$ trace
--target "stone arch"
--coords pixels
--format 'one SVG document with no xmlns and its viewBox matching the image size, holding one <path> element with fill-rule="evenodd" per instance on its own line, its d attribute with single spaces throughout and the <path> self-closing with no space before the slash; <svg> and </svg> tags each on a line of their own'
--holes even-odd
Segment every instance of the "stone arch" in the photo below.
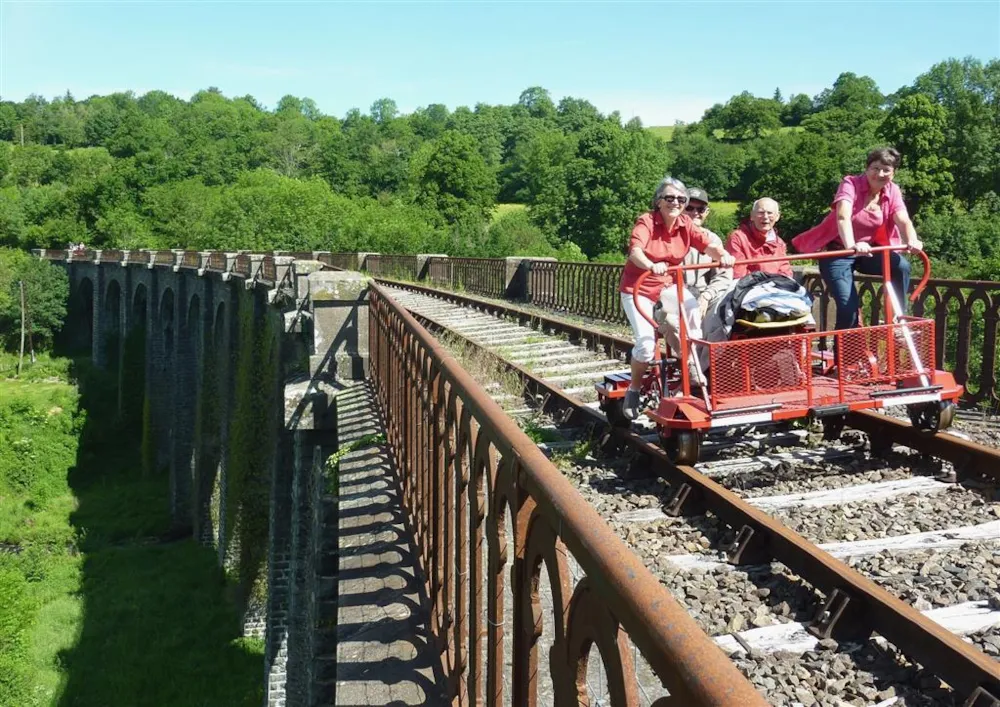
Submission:
<svg viewBox="0 0 1000 707">
<path fill-rule="evenodd" d="M 143 410 L 147 393 L 146 388 L 148 296 L 148 288 L 140 282 L 131 294 L 125 319 L 126 329 L 123 337 L 120 394 L 120 408 L 124 422 L 133 427 L 142 426 Z"/>
<path fill-rule="evenodd" d="M 100 345 L 103 350 L 102 358 L 107 369 L 114 371 L 118 371 L 121 365 L 122 345 L 122 328 L 123 296 L 121 285 L 117 279 L 111 279 L 106 288 L 102 303 L 102 311 L 100 319 Z"/>
<path fill-rule="evenodd" d="M 68 315 L 69 326 L 66 340 L 70 353 L 92 353 L 93 347 L 93 338 L 95 293 L 94 282 L 90 277 L 82 277 L 75 284 L 69 298 Z"/>
<path fill-rule="evenodd" d="M 173 290 L 167 286 L 161 294 L 156 328 L 163 353 L 160 368 L 164 371 L 168 369 L 168 363 L 174 355 L 174 337 L 176 325 L 175 318 L 175 298 Z"/>
</svg>

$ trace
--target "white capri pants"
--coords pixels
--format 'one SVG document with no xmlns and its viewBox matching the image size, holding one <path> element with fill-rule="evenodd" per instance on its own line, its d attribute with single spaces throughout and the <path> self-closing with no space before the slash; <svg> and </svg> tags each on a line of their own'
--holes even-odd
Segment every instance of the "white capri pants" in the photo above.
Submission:
<svg viewBox="0 0 1000 707">
<path fill-rule="evenodd" d="M 636 309 L 632 294 L 621 293 L 622 306 L 631 326 L 636 343 L 632 351 L 633 360 L 648 363 L 653 360 L 655 341 L 653 326 Z M 663 288 L 660 297 L 662 307 L 660 320 L 662 332 L 668 345 L 675 354 L 680 350 L 679 332 L 680 321 L 677 300 L 676 283 Z M 697 298 L 685 287 L 683 292 L 688 338 L 702 338 L 702 318 Z M 639 295 L 640 306 L 648 315 L 653 316 L 654 302 L 645 296 Z M 707 351 L 701 350 L 706 347 L 695 345 L 695 350 L 699 357 L 703 371 L 707 364 Z M 688 364 L 692 374 L 697 376 L 692 359 Z"/>
</svg>

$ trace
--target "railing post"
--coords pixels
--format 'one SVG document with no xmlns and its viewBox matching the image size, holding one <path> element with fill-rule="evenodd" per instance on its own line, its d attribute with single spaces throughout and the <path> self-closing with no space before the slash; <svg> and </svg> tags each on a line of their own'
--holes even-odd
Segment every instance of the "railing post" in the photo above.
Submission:
<svg viewBox="0 0 1000 707">
<path fill-rule="evenodd" d="M 427 279 L 429 274 L 428 269 L 429 262 L 431 258 L 447 258 L 447 254 L 416 254 L 417 264 L 416 281 L 423 281 Z"/>
<path fill-rule="evenodd" d="M 356 272 L 346 271 L 319 271 L 308 274 L 309 284 L 310 306 L 313 320 L 313 350 L 310 359 L 310 374 L 314 377 L 322 373 L 331 378 L 346 380 L 364 380 L 368 375 L 369 346 L 368 278 Z"/>
</svg>

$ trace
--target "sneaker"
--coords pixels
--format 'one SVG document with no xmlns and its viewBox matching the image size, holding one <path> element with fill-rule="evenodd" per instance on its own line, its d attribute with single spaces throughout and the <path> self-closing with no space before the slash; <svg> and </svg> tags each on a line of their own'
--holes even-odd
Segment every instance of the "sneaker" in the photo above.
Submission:
<svg viewBox="0 0 1000 707">
<path fill-rule="evenodd" d="M 639 414 L 640 396 L 640 392 L 628 388 L 623 403 L 623 413 L 627 419 L 634 420 L 638 418 Z"/>
</svg>

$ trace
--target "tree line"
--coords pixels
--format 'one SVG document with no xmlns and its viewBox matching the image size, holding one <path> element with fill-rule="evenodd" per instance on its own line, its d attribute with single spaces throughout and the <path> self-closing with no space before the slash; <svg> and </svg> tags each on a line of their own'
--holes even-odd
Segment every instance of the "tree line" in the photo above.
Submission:
<svg viewBox="0 0 1000 707">
<path fill-rule="evenodd" d="M 781 235 L 789 237 L 820 221 L 842 175 L 862 171 L 866 152 L 887 143 L 904 153 L 898 180 L 938 273 L 1000 279 L 1000 60 L 952 59 L 932 66 L 909 85 L 885 95 L 871 78 L 846 72 L 819 95 L 760 98 L 745 92 L 709 109 L 698 123 L 676 126 L 669 140 L 614 112 L 606 116 L 585 100 L 568 97 L 556 103 L 543 87 L 526 88 L 513 105 L 479 105 L 451 110 L 437 103 L 404 115 L 388 97 L 340 118 L 323 114 L 311 99 L 285 96 L 272 111 L 250 96 L 228 98 L 212 87 L 185 101 L 160 91 L 95 96 L 79 101 L 69 94 L 50 100 L 35 96 L 19 102 L 0 100 L 0 246 L 59 247 L 82 241 L 93 247 L 418 252 L 489 257 L 512 255 L 554 256 L 566 259 L 619 260 L 634 217 L 645 208 L 656 182 L 668 172 L 720 199 L 739 202 L 742 213 L 758 197 L 768 195 L 782 203 Z M 717 216 L 707 225 L 724 234 L 735 222 Z M 523 208 L 496 209 L 496 204 L 521 204 Z"/>
</svg>

